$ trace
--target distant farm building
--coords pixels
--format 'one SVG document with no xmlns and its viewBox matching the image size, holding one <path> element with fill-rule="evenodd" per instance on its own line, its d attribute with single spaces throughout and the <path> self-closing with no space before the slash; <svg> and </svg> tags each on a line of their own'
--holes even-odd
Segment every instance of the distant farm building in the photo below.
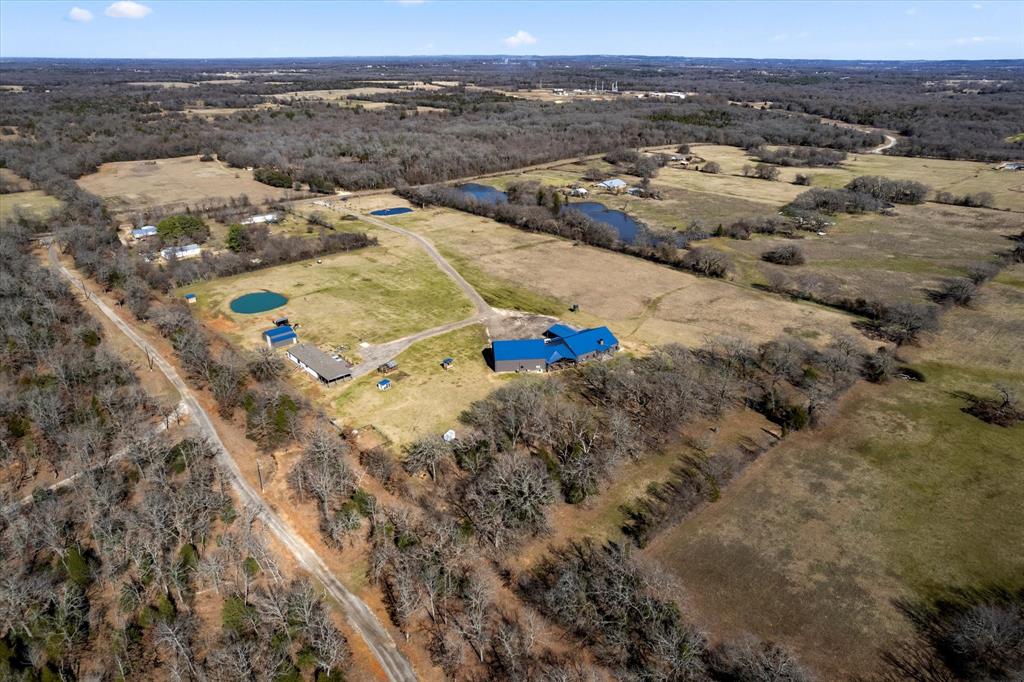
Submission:
<svg viewBox="0 0 1024 682">
<path fill-rule="evenodd" d="M 242 220 L 240 224 L 245 225 L 249 225 L 267 223 L 273 223 L 279 221 L 279 215 L 276 213 L 270 213 L 268 214 L 258 215 Z"/>
<path fill-rule="evenodd" d="M 442 369 L 447 370 L 451 368 L 454 362 L 454 359 L 450 357 L 446 357 L 440 362 Z"/>
<path fill-rule="evenodd" d="M 338 358 L 330 356 L 311 344 L 299 344 L 288 349 L 287 356 L 294 363 L 324 384 L 331 384 L 339 380 L 352 378 L 351 366 L 346 362 Z"/>
<path fill-rule="evenodd" d="M 197 298 L 196 294 L 192 293 L 187 293 L 184 297 L 185 301 L 189 304 L 194 304 L 197 302 Z"/>
<path fill-rule="evenodd" d="M 624 190 L 627 186 L 627 183 L 621 179 L 617 178 L 614 178 L 597 183 L 597 186 L 601 187 L 610 191 L 616 192 Z"/>
<path fill-rule="evenodd" d="M 396 360 L 390 360 L 385 363 L 377 367 L 377 371 L 382 374 L 388 374 L 393 371 L 399 366 Z"/>
<path fill-rule="evenodd" d="M 284 324 L 265 331 L 261 334 L 264 340 L 271 349 L 293 345 L 299 342 L 297 334 L 290 325 Z"/>
<path fill-rule="evenodd" d="M 160 251 L 161 257 L 165 260 L 175 259 L 179 260 L 198 257 L 201 255 L 201 247 L 197 244 L 189 244 L 184 246 L 170 247 L 165 248 Z"/>
<path fill-rule="evenodd" d="M 535 339 L 501 340 L 492 342 L 493 365 L 496 372 L 544 372 L 577 364 L 610 355 L 618 349 L 619 341 L 606 326 L 578 331 L 566 325 L 556 324 L 544 332 L 544 338 Z"/>
<path fill-rule="evenodd" d="M 572 197 L 586 197 L 589 193 L 587 189 L 580 187 L 576 187 L 568 189 L 568 195 Z"/>
<path fill-rule="evenodd" d="M 157 227 L 152 225 L 147 225 L 131 231 L 132 240 L 139 240 L 157 235 L 158 231 Z"/>
<path fill-rule="evenodd" d="M 444 433 L 442 437 L 444 441 L 450 443 L 457 439 L 456 432 L 452 429 L 450 429 Z"/>
<path fill-rule="evenodd" d="M 1006 162 L 999 167 L 1004 170 L 1019 171 L 1024 170 L 1024 162 Z"/>
<path fill-rule="evenodd" d="M 390 389 L 392 384 L 391 380 L 386 378 L 379 381 L 378 380 L 377 387 L 379 391 L 386 391 Z"/>
</svg>

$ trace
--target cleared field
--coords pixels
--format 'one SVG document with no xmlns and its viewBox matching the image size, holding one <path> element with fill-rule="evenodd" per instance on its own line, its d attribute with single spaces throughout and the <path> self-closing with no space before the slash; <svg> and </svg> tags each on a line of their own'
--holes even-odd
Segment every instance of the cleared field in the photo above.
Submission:
<svg viewBox="0 0 1024 682">
<path fill-rule="evenodd" d="M 642 199 L 626 194 L 616 194 L 593 187 L 594 183 L 581 179 L 588 168 L 598 168 L 614 175 L 614 167 L 603 161 L 593 161 L 585 164 L 569 164 L 560 166 L 486 178 L 483 183 L 503 189 L 516 182 L 537 181 L 556 187 L 567 187 L 580 182 L 591 193 L 584 199 L 569 199 L 570 204 L 574 201 L 599 201 L 609 208 L 622 211 L 658 229 L 684 229 L 695 219 L 700 219 L 713 226 L 744 217 L 775 214 L 780 206 L 789 201 L 799 193 L 780 183 L 769 183 L 746 178 L 701 174 L 676 168 L 662 168 L 650 187 L 660 192 L 662 199 Z M 631 184 L 638 184 L 640 179 L 623 174 L 622 178 Z"/>
<path fill-rule="evenodd" d="M 308 260 L 184 287 L 178 293 L 197 293 L 199 314 L 239 346 L 253 348 L 261 343 L 260 332 L 271 326 L 273 318 L 285 316 L 299 325 L 300 339 L 333 347 L 346 347 L 346 356 L 351 360 L 358 358 L 359 342 L 378 343 L 391 340 L 425 329 L 466 318 L 472 313 L 472 306 L 451 281 L 422 250 L 400 235 L 370 228 L 367 232 L 380 239 L 380 245 L 359 251 L 324 257 L 321 264 Z M 229 307 L 230 301 L 241 294 L 265 289 L 278 292 L 290 299 L 285 306 L 265 313 L 249 315 L 233 313 Z"/>
<path fill-rule="evenodd" d="M 960 195 L 985 191 L 994 194 L 996 207 L 1020 212 L 1024 210 L 1024 173 L 996 169 L 995 165 L 978 162 L 931 159 L 870 154 L 850 154 L 839 168 L 780 168 L 780 182 L 752 180 L 747 182 L 768 187 L 767 191 L 798 193 L 806 188 L 790 185 L 798 172 L 810 175 L 814 186 L 843 186 L 853 178 L 864 175 L 878 175 L 891 178 L 919 181 L 937 191 L 944 190 Z M 724 174 L 738 175 L 744 165 L 758 163 L 741 149 L 734 147 L 701 144 L 691 146 L 693 152 L 708 160 L 719 161 Z M 680 170 L 675 172 L 688 176 L 701 174 Z"/>
<path fill-rule="evenodd" d="M 825 340 L 835 332 L 852 332 L 848 316 L 816 306 L 796 303 L 727 282 L 702 278 L 628 256 L 581 245 L 553 237 L 519 231 L 487 219 L 445 209 L 434 208 L 392 218 L 395 223 L 421 232 L 446 252 L 468 261 L 478 273 L 535 293 L 550 301 L 579 304 L 582 311 L 564 317 L 569 324 L 607 323 L 622 340 L 640 345 L 678 342 L 696 346 L 709 337 L 737 335 L 760 341 L 786 333 Z"/>
<path fill-rule="evenodd" d="M 362 429 L 371 425 L 394 445 L 402 445 L 423 436 L 438 436 L 450 429 L 459 429 L 458 415 L 474 401 L 480 399 L 512 377 L 493 373 L 485 363 L 482 351 L 488 344 L 487 334 L 482 325 L 474 325 L 416 343 L 397 357 L 398 369 L 389 376 L 393 384 L 390 390 L 382 392 L 375 387 L 381 377 L 374 373 L 356 380 L 333 401 L 333 411 L 344 426 Z M 450 370 L 443 370 L 439 363 L 448 356 L 456 360 Z"/>
<path fill-rule="evenodd" d="M 217 161 L 201 162 L 196 155 L 148 161 L 115 162 L 101 165 L 98 172 L 81 177 L 78 182 L 82 188 L 101 197 L 112 211 L 119 212 L 148 208 L 192 205 L 212 199 L 223 199 L 245 195 L 254 203 L 281 199 L 291 195 L 290 191 L 272 187 L 255 181 L 252 171 L 231 168 Z"/>
<path fill-rule="evenodd" d="M 35 218 L 45 218 L 61 207 L 61 201 L 39 190 L 33 190 L 6 194 L 0 194 L 0 227 L 20 213 Z"/>
<path fill-rule="evenodd" d="M 1003 237 L 1024 229 L 1024 222 L 1013 213 L 930 204 L 915 206 L 900 206 L 895 217 L 873 214 L 858 216 L 837 216 L 837 225 L 823 238 L 808 232 L 799 240 L 755 235 L 749 240 L 714 238 L 703 243 L 731 254 L 737 264 L 737 279 L 750 284 L 766 283 L 766 273 L 776 270 L 795 278 L 814 274 L 820 279 L 822 287 L 843 295 L 885 300 L 927 301 L 930 292 L 938 289 L 944 278 L 965 275 L 969 265 L 992 261 L 994 255 L 1008 250 L 1009 242 Z M 804 251 L 807 263 L 801 266 L 774 266 L 760 260 L 761 253 L 781 244 L 796 244 Z"/>
<path fill-rule="evenodd" d="M 275 94 L 271 96 L 278 100 L 289 100 L 293 99 L 304 100 L 334 101 L 361 97 L 362 96 L 393 93 L 401 90 L 395 88 L 370 86 L 357 88 L 295 91 Z"/>
<path fill-rule="evenodd" d="M 1024 586 L 1024 458 L 1024 424 L 1008 429 L 986 424 L 960 411 L 965 403 L 954 391 L 990 394 L 993 381 L 1007 382 L 1024 392 L 1024 267 L 1019 267 L 986 287 L 984 301 L 975 309 L 955 309 L 944 318 L 944 331 L 921 348 L 902 351 L 928 381 L 856 386 L 828 425 L 817 431 L 792 435 L 723 492 L 722 499 L 655 540 L 644 553 L 681 579 L 713 635 L 728 636 L 748 631 L 788 643 L 827 680 L 868 674 L 878 662 L 878 651 L 909 632 L 909 624 L 894 606 L 893 599 L 925 600 L 947 589 L 995 585 Z"/>
</svg>

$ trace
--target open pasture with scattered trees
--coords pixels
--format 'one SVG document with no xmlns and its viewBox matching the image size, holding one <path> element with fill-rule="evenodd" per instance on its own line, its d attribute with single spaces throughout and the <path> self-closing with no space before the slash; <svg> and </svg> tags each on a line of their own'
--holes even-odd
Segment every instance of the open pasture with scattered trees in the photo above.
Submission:
<svg viewBox="0 0 1024 682">
<path fill-rule="evenodd" d="M 694 275 L 631 257 L 544 235 L 523 232 L 489 220 L 446 209 L 431 209 L 399 218 L 396 223 L 421 232 L 443 249 L 464 258 L 477 271 L 565 304 L 561 313 L 544 309 L 531 311 L 560 315 L 567 323 L 581 326 L 596 323 L 609 324 L 620 339 L 640 346 L 674 342 L 698 345 L 705 339 L 724 334 L 740 334 L 753 340 L 763 340 L 784 333 L 823 339 L 832 331 L 850 330 L 851 317 L 816 306 L 781 300 L 769 294 Z M 574 303 L 580 306 L 579 313 L 568 313 L 568 307 Z"/>
<path fill-rule="evenodd" d="M 247 480 L 343 582 L 363 597 L 422 677 L 465 679 L 795 681 L 874 675 L 893 681 L 912 664 L 931 670 L 933 680 L 1012 679 L 1022 671 L 1021 463 L 1023 188 L 1020 173 L 995 168 L 1022 155 L 1020 69 L 1004 63 L 892 65 L 712 60 L 532 57 L 501 60 L 463 58 L 230 62 L 5 62 L 0 152 L 5 187 L 41 193 L 56 211 L 3 233 L 0 438 L 5 506 L 49 479 L 89 470 L 60 493 L 41 490 L 0 517 L 0 678 L 336 679 L 369 677 L 365 641 L 260 535 L 260 524 L 230 496 L 226 477 L 189 422 L 156 432 L 174 397 L 135 379 L 153 359 L 121 355 L 56 274 L 40 268 L 27 233 L 56 232 L 53 250 L 128 322 L 162 349 L 199 396 Z M 578 327 L 607 324 L 623 342 L 618 356 L 543 376 L 496 376 L 483 363 L 488 337 L 477 324 L 415 343 L 401 354 L 390 391 L 377 391 L 372 373 L 326 397 L 258 337 L 284 315 L 303 338 L 359 361 L 360 341 L 378 343 L 469 317 L 473 305 L 413 240 L 342 214 L 407 204 L 416 210 L 387 220 L 427 237 L 491 305 L 548 315 Z M 582 76 L 618 80 L 621 89 L 686 91 L 685 101 L 610 95 L 560 104 L 515 93 L 576 85 Z M 580 213 L 562 212 L 565 190 L 577 184 L 644 223 L 632 244 Z M 511 195 L 508 207 L 471 206 L 445 186 L 484 174 Z M 290 299 L 283 308 L 244 317 L 229 310 L 235 296 L 266 288 Z M 158 245 L 205 240 L 203 257 L 181 261 L 147 258 Z M 158 225 L 159 236 L 129 247 L 116 239 L 121 222 Z M 622 177 L 634 195 L 597 192 L 594 182 Z M 246 214 L 280 212 L 281 223 L 236 227 Z"/>
<path fill-rule="evenodd" d="M 1024 294 L 1021 265 L 1013 266 L 984 287 L 984 297 L 975 306 L 954 308 L 943 317 L 943 329 L 919 348 L 901 348 L 893 365 L 897 375 L 919 374 L 922 380 L 893 379 L 882 385 L 855 385 L 824 428 L 789 436 L 757 465 L 756 475 L 739 480 L 717 501 L 654 540 L 644 553 L 689 586 L 692 602 L 712 631 L 725 636 L 746 632 L 774 635 L 828 678 L 866 673 L 863 662 L 872 661 L 875 672 L 884 670 L 879 651 L 901 656 L 916 650 L 914 621 L 901 612 L 901 603 L 918 609 L 972 590 L 1020 590 L 1024 585 L 1024 504 L 1017 493 L 1024 483 L 1020 443 L 1024 427 L 990 424 L 969 413 L 971 396 L 994 400 L 1024 395 Z"/>
<path fill-rule="evenodd" d="M 346 356 L 358 358 L 359 342 L 381 343 L 438 325 L 463 319 L 472 313 L 472 305 L 419 247 L 403 237 L 377 229 L 370 229 L 380 244 L 362 250 L 253 271 L 245 274 L 193 283 L 177 290 L 179 295 L 189 292 L 198 294 L 198 314 L 242 347 L 253 347 L 263 343 L 259 333 L 272 326 L 273 318 L 283 316 L 300 325 L 300 339 L 346 348 Z M 261 290 L 277 291 L 289 299 L 285 306 L 264 314 L 246 315 L 235 313 L 229 309 L 230 301 L 241 294 Z"/>
</svg>

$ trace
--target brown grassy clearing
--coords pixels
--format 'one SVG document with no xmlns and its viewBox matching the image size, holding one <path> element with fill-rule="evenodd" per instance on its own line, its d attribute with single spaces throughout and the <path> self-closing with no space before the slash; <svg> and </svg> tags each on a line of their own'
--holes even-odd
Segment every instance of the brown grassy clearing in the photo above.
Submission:
<svg viewBox="0 0 1024 682">
<path fill-rule="evenodd" d="M 1016 214 L 929 203 L 917 206 L 900 206 L 895 217 L 872 214 L 857 216 L 837 216 L 837 224 L 825 237 L 800 232 L 801 240 L 755 235 L 749 240 L 714 238 L 702 243 L 731 254 L 737 264 L 737 280 L 752 284 L 766 283 L 766 274 L 774 270 L 796 277 L 806 274 L 820 275 L 838 294 L 880 300 L 926 302 L 931 291 L 937 290 L 946 278 L 965 275 L 969 265 L 993 261 L 995 255 L 1008 251 L 1010 243 L 1004 236 L 1020 232 L 1024 223 Z M 796 244 L 804 252 L 807 263 L 801 266 L 777 266 L 760 261 L 761 253 L 781 244 Z"/>
<path fill-rule="evenodd" d="M 816 306 L 792 302 L 723 281 L 702 278 L 632 257 L 582 245 L 546 235 L 527 233 L 486 219 L 450 210 L 434 208 L 392 218 L 397 224 L 422 232 L 444 250 L 453 252 L 489 276 L 523 286 L 551 299 L 581 305 L 581 313 L 565 315 L 569 325 L 608 324 L 626 345 L 644 346 L 675 342 L 697 346 L 710 337 L 736 335 L 759 341 L 790 333 L 825 342 L 831 334 L 851 332 L 851 317 Z"/>
<path fill-rule="evenodd" d="M 292 195 L 290 191 L 265 185 L 254 180 L 252 171 L 231 168 L 219 161 L 201 162 L 197 155 L 148 161 L 113 162 L 101 165 L 98 172 L 81 177 L 78 182 L 83 189 L 101 197 L 113 212 L 125 212 L 147 208 L 191 206 L 204 201 L 230 198 L 246 194 L 254 204 L 282 199 Z"/>
<path fill-rule="evenodd" d="M 958 194 L 988 191 L 994 195 L 996 207 L 1020 212 L 1024 210 L 1024 178 L 1021 173 L 997 170 L 995 164 L 967 161 L 960 161 L 893 156 L 877 154 L 850 154 L 839 168 L 780 168 L 780 180 L 776 182 L 743 179 L 755 185 L 766 185 L 766 191 L 798 193 L 806 188 L 790 185 L 797 173 L 810 174 L 813 185 L 835 187 L 844 185 L 855 177 L 866 175 L 878 175 L 891 178 L 919 181 L 938 191 L 943 190 Z M 739 175 L 744 165 L 758 162 L 739 148 L 719 145 L 691 144 L 693 152 L 708 160 L 719 162 L 724 174 Z M 686 175 L 695 174 L 691 171 L 676 171 Z"/>
<path fill-rule="evenodd" d="M 944 331 L 921 347 L 902 351 L 927 378 L 927 383 L 899 382 L 884 386 L 858 384 L 842 402 L 831 422 L 817 431 L 793 434 L 725 490 L 722 499 L 655 540 L 645 552 L 686 584 L 702 617 L 716 636 L 735 636 L 746 630 L 791 645 L 826 678 L 835 679 L 868 672 L 878 663 L 877 651 L 909 632 L 909 625 L 892 604 L 895 598 L 928 599 L 949 588 L 994 585 L 1021 587 L 1024 570 L 1024 451 L 1019 446 L 1024 425 L 1007 429 L 988 425 L 960 411 L 964 404 L 953 391 L 991 392 L 991 382 L 1006 381 L 1024 393 L 1024 293 L 1016 284 L 1024 273 L 1019 265 L 1006 278 L 986 286 L 983 302 L 973 309 L 954 309 L 944 319 Z"/>
</svg>

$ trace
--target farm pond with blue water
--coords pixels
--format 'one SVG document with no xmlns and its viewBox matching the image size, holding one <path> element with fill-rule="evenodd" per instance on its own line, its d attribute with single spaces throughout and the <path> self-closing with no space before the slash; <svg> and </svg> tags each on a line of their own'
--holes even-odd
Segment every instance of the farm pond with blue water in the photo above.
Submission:
<svg viewBox="0 0 1024 682">
<path fill-rule="evenodd" d="M 268 311 L 285 305 L 288 301 L 287 297 L 275 292 L 269 291 L 260 291 L 245 294 L 236 298 L 230 302 L 229 307 L 233 312 L 243 314 L 253 314 Z"/>
</svg>

